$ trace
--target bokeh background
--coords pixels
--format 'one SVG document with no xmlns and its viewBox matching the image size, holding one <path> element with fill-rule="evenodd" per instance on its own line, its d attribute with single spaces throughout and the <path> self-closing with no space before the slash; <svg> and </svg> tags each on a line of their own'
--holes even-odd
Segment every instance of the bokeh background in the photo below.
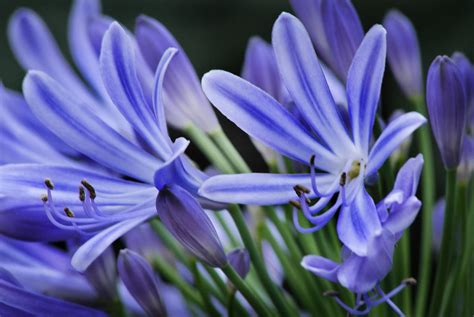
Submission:
<svg viewBox="0 0 474 317">
<path fill-rule="evenodd" d="M 282 11 L 292 11 L 288 0 L 102 0 L 103 13 L 115 18 L 126 26 L 132 29 L 138 14 L 145 14 L 156 18 L 166 25 L 179 41 L 189 56 L 200 76 L 211 69 L 223 69 L 236 73 L 240 73 L 247 41 L 251 36 L 258 35 L 269 41 L 273 22 Z M 474 0 L 352 0 L 367 31 L 374 23 L 380 23 L 388 10 L 392 8 L 398 8 L 411 19 L 417 29 L 421 47 L 425 73 L 435 55 L 442 54 L 450 55 L 455 51 L 462 51 L 474 62 Z M 9 47 L 6 32 L 9 16 L 20 7 L 30 7 L 42 16 L 54 35 L 67 58 L 70 60 L 67 37 L 67 22 L 72 1 L 60 0 L 0 0 L 0 79 L 6 87 L 20 90 L 24 72 L 17 63 Z M 265 166 L 245 134 L 221 116 L 222 122 L 230 137 L 255 170 L 264 170 Z M 383 90 L 381 112 L 386 119 L 395 108 L 407 108 L 407 103 L 402 96 L 387 67 Z M 207 165 L 205 159 L 191 147 L 200 165 Z"/>
</svg>

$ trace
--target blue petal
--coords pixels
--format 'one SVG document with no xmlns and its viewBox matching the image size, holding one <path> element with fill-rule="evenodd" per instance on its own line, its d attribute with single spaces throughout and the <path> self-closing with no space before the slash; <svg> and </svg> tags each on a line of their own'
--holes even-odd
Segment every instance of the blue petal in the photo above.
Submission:
<svg viewBox="0 0 474 317">
<path fill-rule="evenodd" d="M 406 229 L 412 224 L 418 214 L 419 210 L 421 206 L 421 202 L 414 196 L 410 196 L 404 203 L 400 205 L 396 205 L 391 208 L 389 216 L 386 221 L 383 225 L 385 230 L 389 230 L 392 234 L 396 236 L 400 236 L 403 232 Z"/>
<path fill-rule="evenodd" d="M 355 53 L 362 40 L 364 33 L 362 26 L 356 11 L 350 0 L 323 0 L 321 3 L 321 17 L 323 21 L 324 31 L 328 42 L 330 53 L 330 57 L 328 63 L 340 78 L 345 81 L 347 77 L 349 68 L 353 59 Z"/>
<path fill-rule="evenodd" d="M 367 153 L 371 136 L 377 107 L 379 100 L 382 81 L 385 67 L 386 47 L 385 29 L 381 25 L 376 25 L 371 28 L 364 38 L 355 55 L 348 73 L 347 88 L 349 112 L 352 125 L 352 131 L 355 144 L 365 153 Z"/>
<path fill-rule="evenodd" d="M 353 252 L 360 256 L 364 256 L 367 255 L 369 245 L 373 237 L 381 233 L 382 228 L 375 205 L 372 199 L 365 189 L 361 187 L 351 205 L 342 208 L 339 215 L 337 226 L 337 230 L 339 238 L 343 244 L 349 248 Z"/>
<path fill-rule="evenodd" d="M 78 196 L 78 187 L 82 179 L 87 179 L 96 189 L 98 197 L 96 202 L 99 207 L 112 209 L 118 207 L 131 206 L 141 202 L 152 195 L 156 195 L 156 191 L 149 186 L 106 176 L 78 169 L 50 165 L 28 164 L 13 164 L 0 166 L 0 233 L 21 239 L 43 241 L 66 239 L 77 233 L 72 231 L 66 231 L 56 228 L 47 218 L 40 196 L 46 192 L 44 182 L 45 178 L 50 178 L 55 185 L 54 197 L 56 206 L 66 206 L 72 209 L 78 216 L 83 215 L 82 204 Z"/>
<path fill-rule="evenodd" d="M 221 175 L 212 177 L 205 181 L 199 190 L 199 194 L 210 199 L 222 202 L 261 205 L 285 204 L 290 200 L 298 199 L 293 188 L 296 185 L 302 185 L 310 189 L 311 187 L 311 178 L 309 174 L 281 174 L 253 173 L 251 174 Z M 320 174 L 316 178 L 318 189 L 324 192 L 334 182 L 334 176 L 326 174 Z M 310 193 L 309 196 L 314 198 L 314 194 Z"/>
<path fill-rule="evenodd" d="M 31 292 L 17 285 L 11 283 L 3 279 L 0 279 L 0 315 L 7 316 L 73 316 L 84 317 L 107 316 L 105 313 L 91 308 L 45 296 Z M 10 314 L 14 311 L 14 315 Z"/>
<path fill-rule="evenodd" d="M 228 253 L 227 256 L 229 262 L 237 273 L 244 279 L 248 273 L 250 269 L 250 259 L 248 251 L 244 248 L 239 248 L 241 249 L 236 249 Z"/>
<path fill-rule="evenodd" d="M 80 272 L 84 272 L 94 260 L 98 257 L 116 240 L 131 230 L 156 214 L 154 209 L 150 209 L 150 214 L 145 216 L 120 222 L 112 226 L 111 226 L 97 234 L 82 245 L 74 254 L 71 261 L 73 267 Z"/>
<path fill-rule="evenodd" d="M 320 256 L 314 255 L 308 255 L 302 258 L 301 264 L 305 269 L 325 279 L 336 283 L 338 282 L 337 277 L 337 272 L 341 264 L 335 262 L 331 260 Z"/>
<path fill-rule="evenodd" d="M 212 71 L 204 75 L 202 84 L 206 95 L 211 101 L 223 114 L 251 136 L 256 138 L 277 151 L 289 157 L 304 163 L 308 163 L 311 156 L 316 153 L 318 159 L 316 163 L 319 168 L 330 170 L 334 164 L 335 156 L 324 147 L 317 143 L 315 139 L 285 108 L 269 95 L 259 88 L 236 76 L 224 71 Z"/>
<path fill-rule="evenodd" d="M 126 175 L 151 183 L 153 179 L 153 174 L 160 161 L 127 140 L 103 122 L 89 105 L 84 103 L 44 73 L 34 71 L 30 71 L 24 80 L 23 87 L 26 100 L 38 118 L 61 139 L 80 152 L 102 164 Z"/>
<path fill-rule="evenodd" d="M 99 0 L 77 0 L 74 1 L 69 20 L 68 38 L 71 54 L 76 64 L 81 71 L 83 75 L 87 80 L 95 89 L 102 96 L 106 95 L 99 70 L 99 64 L 97 51 L 91 36 L 90 25 L 93 24 L 93 20 L 101 17 L 101 6 Z M 101 40 L 103 33 L 99 35 Z"/>
<path fill-rule="evenodd" d="M 131 294 L 149 316 L 166 316 L 166 311 L 161 299 L 156 276 L 150 264 L 146 260 L 136 253 L 128 249 L 120 250 L 117 266 L 120 277 Z"/>
<path fill-rule="evenodd" d="M 383 233 L 374 237 L 369 245 L 367 256 L 358 256 L 357 254 L 353 253 L 346 259 L 340 267 L 337 276 L 339 281 L 343 286 L 356 293 L 366 293 L 373 289 L 377 283 L 381 281 L 390 271 L 392 267 L 392 260 L 394 249 L 395 241 L 392 234 L 385 230 Z"/>
<path fill-rule="evenodd" d="M 296 106 L 303 115 L 303 118 L 333 152 L 339 155 L 345 154 L 353 146 L 344 126 L 342 118 L 335 104 L 327 83 L 322 69 L 316 56 L 310 39 L 304 27 L 298 19 L 287 13 L 282 13 L 275 23 L 272 34 L 272 41 L 279 69 L 284 82 Z"/>
<path fill-rule="evenodd" d="M 166 93 L 165 106 L 168 122 L 178 128 L 183 128 L 191 122 L 208 133 L 219 128 L 219 124 L 212 108 L 203 93 L 199 83 L 199 79 L 192 65 L 184 51 L 179 44 L 167 29 L 159 22 L 149 17 L 143 15 L 137 18 L 136 29 L 136 34 L 137 42 L 142 54 L 150 69 L 154 72 L 166 49 L 172 47 L 177 49 L 181 52 L 176 57 L 171 64 L 164 83 Z"/>
<path fill-rule="evenodd" d="M 90 103 L 96 102 L 96 100 L 88 91 L 86 87 L 72 69 L 62 54 L 57 44 L 45 24 L 41 19 L 34 11 L 27 9 L 19 9 L 14 13 L 10 19 L 8 27 L 8 35 L 11 47 L 17 59 L 25 70 L 39 70 L 44 72 L 59 81 L 69 89 L 73 90 L 75 94 L 80 96 L 84 100 Z"/>
<path fill-rule="evenodd" d="M 402 190 L 405 199 L 416 194 L 418 188 L 419 180 L 422 170 L 424 162 L 423 155 L 419 153 L 415 158 L 411 158 L 405 162 L 398 172 L 396 178 L 394 186 L 394 190 Z"/>
<path fill-rule="evenodd" d="M 214 267 L 222 267 L 228 262 L 223 248 L 216 231 L 210 219 L 202 208 L 193 196 L 181 187 L 176 185 L 171 185 L 162 189 L 159 194 L 156 203 L 156 209 L 161 220 L 164 225 L 177 240 L 190 252 L 201 260 Z"/>
<path fill-rule="evenodd" d="M 134 129 L 156 153 L 162 160 L 171 154 L 168 137 L 167 135 L 162 135 L 161 130 L 156 121 L 156 117 L 151 107 L 145 99 L 137 74 L 134 48 L 134 44 L 119 24 L 114 22 L 104 36 L 100 59 L 100 68 L 103 81 L 111 99 L 126 118 L 132 125 Z"/>
<path fill-rule="evenodd" d="M 419 127 L 427 121 L 423 116 L 416 112 L 411 112 L 402 115 L 390 123 L 383 131 L 371 149 L 368 160 L 366 174 L 371 175 L 376 172 L 382 166 L 385 161 L 399 145 Z"/>
</svg>

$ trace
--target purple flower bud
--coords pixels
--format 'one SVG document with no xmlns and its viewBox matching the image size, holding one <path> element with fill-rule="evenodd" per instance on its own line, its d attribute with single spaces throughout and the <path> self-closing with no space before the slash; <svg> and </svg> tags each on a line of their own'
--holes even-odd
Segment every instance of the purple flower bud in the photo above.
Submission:
<svg viewBox="0 0 474 317">
<path fill-rule="evenodd" d="M 396 10 L 392 10 L 385 16 L 383 24 L 387 31 L 387 55 L 389 64 L 394 75 L 404 94 L 408 97 L 422 96 L 422 71 L 420 51 L 417 38 L 416 32 L 410 20 L 400 12 Z"/>
<path fill-rule="evenodd" d="M 191 253 L 208 264 L 215 267 L 223 267 L 228 262 L 222 245 L 215 229 L 210 219 L 194 197 L 184 189 L 177 185 L 170 185 L 162 188 L 159 193 L 156 203 L 156 208 L 162 222 L 174 237 Z"/>
<path fill-rule="evenodd" d="M 462 81 L 462 77 L 458 68 L 450 58 L 446 56 L 438 56 L 431 65 L 428 73 L 427 84 L 427 104 L 431 126 L 435 138 L 444 164 L 447 169 L 452 169 L 459 165 L 463 143 L 463 139 L 466 123 L 466 99 Z"/>
<path fill-rule="evenodd" d="M 298 17 L 302 22 L 310 35 L 318 54 L 342 80 L 346 79 L 348 70 L 356 50 L 361 42 L 364 34 L 362 26 L 356 11 L 349 0 L 291 0 L 290 2 Z"/>
<path fill-rule="evenodd" d="M 85 276 L 89 282 L 96 290 L 100 297 L 106 300 L 112 300 L 116 297 L 117 293 L 116 284 L 117 280 L 116 271 L 115 255 L 112 248 L 108 247 L 96 260 L 94 260 L 84 273 Z"/>
<path fill-rule="evenodd" d="M 474 135 L 474 66 L 470 62 L 463 54 L 459 52 L 455 52 L 452 56 L 453 61 L 459 69 L 461 74 L 464 86 L 466 96 L 467 116 L 467 124 L 466 128 L 469 135 Z"/>
<path fill-rule="evenodd" d="M 166 311 L 162 303 L 159 292 L 158 282 L 152 268 L 148 262 L 138 254 L 127 249 L 121 250 L 118 260 L 118 272 L 124 284 L 130 293 L 143 309 L 148 316 L 166 316 Z"/>
<path fill-rule="evenodd" d="M 327 38 L 331 53 L 330 58 L 327 62 L 338 76 L 345 81 L 354 56 L 357 49 L 362 41 L 364 34 L 363 28 L 356 11 L 350 0 L 323 0 L 321 3 L 321 13 L 323 21 L 325 33 Z"/>
<path fill-rule="evenodd" d="M 228 253 L 227 256 L 228 260 L 230 264 L 239 275 L 243 278 L 247 275 L 250 269 L 250 258 L 247 250 L 243 248 L 239 248 L 241 249 L 236 249 Z"/>
</svg>

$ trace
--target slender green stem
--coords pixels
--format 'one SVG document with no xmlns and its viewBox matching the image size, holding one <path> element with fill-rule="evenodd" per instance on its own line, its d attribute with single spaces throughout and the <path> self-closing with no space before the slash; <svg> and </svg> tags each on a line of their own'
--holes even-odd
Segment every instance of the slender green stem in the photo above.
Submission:
<svg viewBox="0 0 474 317">
<path fill-rule="evenodd" d="M 244 244 L 248 252 L 256 270 L 259 278 L 262 284 L 269 294 L 270 298 L 273 302 L 282 316 L 294 316 L 294 312 L 291 311 L 287 302 L 280 290 L 274 284 L 269 276 L 262 259 L 252 238 L 240 209 L 237 205 L 229 205 L 229 211 L 238 229 Z"/>
<path fill-rule="evenodd" d="M 204 303 L 198 293 L 184 280 L 172 266 L 167 263 L 160 257 L 156 257 L 153 262 L 154 268 L 159 272 L 168 280 L 178 288 L 186 299 L 187 299 L 201 307 L 204 307 Z"/>
<path fill-rule="evenodd" d="M 190 263 L 189 258 L 182 247 L 178 243 L 176 240 L 169 232 L 159 220 L 155 219 L 150 222 L 152 227 L 165 246 L 177 257 L 177 259 L 190 268 Z"/>
<path fill-rule="evenodd" d="M 193 125 L 190 125 L 184 129 L 184 131 L 192 141 L 205 155 L 213 165 L 221 171 L 225 173 L 231 173 L 236 172 L 232 166 L 222 154 L 220 150 L 202 130 L 198 128 Z"/>
<path fill-rule="evenodd" d="M 194 260 L 191 266 L 194 279 L 195 285 L 200 294 L 205 306 L 208 315 L 211 316 L 219 316 L 218 312 L 214 306 L 211 301 L 210 294 L 211 292 L 210 285 L 206 284 L 203 279 L 198 269 L 197 264 Z M 226 303 L 225 299 L 224 301 L 224 305 Z"/>
<path fill-rule="evenodd" d="M 446 186 L 445 197 L 446 201 L 445 206 L 445 217 L 441 247 L 438 259 L 438 266 L 433 291 L 434 291 L 430 307 L 430 316 L 435 317 L 438 312 L 437 307 L 442 301 L 443 296 L 450 296 L 445 293 L 445 283 L 447 282 L 448 278 L 447 274 L 449 270 L 449 266 L 453 263 L 453 238 L 454 229 L 458 220 L 452 216 L 455 210 L 455 200 L 456 178 L 456 170 L 446 170 Z"/>
<path fill-rule="evenodd" d="M 265 239 L 269 242 L 271 246 L 279 260 L 286 274 L 289 283 L 292 290 L 295 294 L 303 303 L 310 312 L 314 315 L 318 315 L 318 308 L 317 301 L 320 299 L 316 300 L 309 294 L 311 293 L 301 286 L 305 284 L 304 279 L 300 278 L 296 268 L 290 260 L 290 257 L 283 251 L 273 235 L 269 231 L 267 227 L 264 227 L 264 231 L 263 231 Z M 329 315 L 331 312 L 326 310 L 324 314 Z M 326 306 L 322 306 L 323 309 L 326 309 Z"/>
<path fill-rule="evenodd" d="M 233 166 L 235 171 L 242 173 L 247 173 L 252 172 L 248 166 L 234 146 L 230 141 L 224 132 L 220 129 L 221 130 L 214 131 L 209 134 L 211 138 L 217 145 L 221 149 L 222 153 L 226 156 L 228 160 Z"/>
<path fill-rule="evenodd" d="M 420 260 L 419 267 L 417 301 L 415 316 L 425 316 L 425 314 L 430 283 L 430 276 L 432 269 L 431 259 L 432 227 L 432 213 L 434 204 L 435 192 L 434 158 L 429 126 L 425 125 L 418 130 L 416 135 L 420 146 L 421 151 L 424 157 L 424 167 L 422 175 L 422 200 L 423 204 L 422 211 L 421 255 Z M 411 100 L 417 111 L 426 115 L 424 100 L 424 96 L 420 96 Z"/>
<path fill-rule="evenodd" d="M 222 270 L 233 284 L 242 294 L 249 303 L 254 309 L 258 316 L 270 316 L 271 314 L 270 310 L 266 307 L 259 297 L 251 290 L 234 269 L 228 264 L 222 268 Z"/>
</svg>

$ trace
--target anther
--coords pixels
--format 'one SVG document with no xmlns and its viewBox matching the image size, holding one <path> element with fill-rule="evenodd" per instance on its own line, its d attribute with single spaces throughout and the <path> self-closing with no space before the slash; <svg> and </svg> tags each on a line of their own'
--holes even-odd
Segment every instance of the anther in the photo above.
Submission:
<svg viewBox="0 0 474 317">
<path fill-rule="evenodd" d="M 52 181 L 48 178 L 47 177 L 44 181 L 45 186 L 49 189 L 52 190 L 54 189 L 54 185 Z"/>
<path fill-rule="evenodd" d="M 289 203 L 291 205 L 294 207 L 299 208 L 297 209 L 301 209 L 301 205 L 298 201 L 292 200 L 290 200 Z"/>
<path fill-rule="evenodd" d="M 96 194 L 95 189 L 87 180 L 83 179 L 81 182 L 81 183 L 89 192 L 90 197 L 91 199 L 95 199 L 96 198 Z"/>
<path fill-rule="evenodd" d="M 309 194 L 310 192 L 310 190 L 304 186 L 298 184 L 294 186 L 294 190 L 297 191 L 304 192 L 302 193 Z"/>
<path fill-rule="evenodd" d="M 81 202 L 84 202 L 85 200 L 85 192 L 84 187 L 80 186 L 79 187 L 79 198 Z"/>
<path fill-rule="evenodd" d="M 314 165 L 315 161 L 315 155 L 313 154 L 310 158 L 310 164 L 313 165 Z"/>
<path fill-rule="evenodd" d="M 67 217 L 72 218 L 74 217 L 74 213 L 67 207 L 66 208 L 65 206 L 64 211 L 67 216 Z"/>
<path fill-rule="evenodd" d="M 353 161 L 351 167 L 350 171 L 349 171 L 348 175 L 350 179 L 353 179 L 359 176 L 360 172 L 361 162 L 359 161 Z"/>
<path fill-rule="evenodd" d="M 413 286 L 417 284 L 417 282 L 415 278 L 411 277 L 405 279 L 401 282 L 404 284 L 409 286 Z"/>
<path fill-rule="evenodd" d="M 340 295 L 341 294 L 337 291 L 333 290 L 329 290 L 324 292 L 323 291 L 323 296 L 328 297 L 336 297 Z"/>
<path fill-rule="evenodd" d="M 347 179 L 347 175 L 346 172 L 343 172 L 341 175 L 339 184 L 341 185 L 339 186 L 345 186 L 346 184 Z"/>
<path fill-rule="evenodd" d="M 48 201 L 48 196 L 44 194 L 42 195 L 40 196 L 42 197 L 40 197 L 44 204 L 45 203 Z"/>
</svg>

